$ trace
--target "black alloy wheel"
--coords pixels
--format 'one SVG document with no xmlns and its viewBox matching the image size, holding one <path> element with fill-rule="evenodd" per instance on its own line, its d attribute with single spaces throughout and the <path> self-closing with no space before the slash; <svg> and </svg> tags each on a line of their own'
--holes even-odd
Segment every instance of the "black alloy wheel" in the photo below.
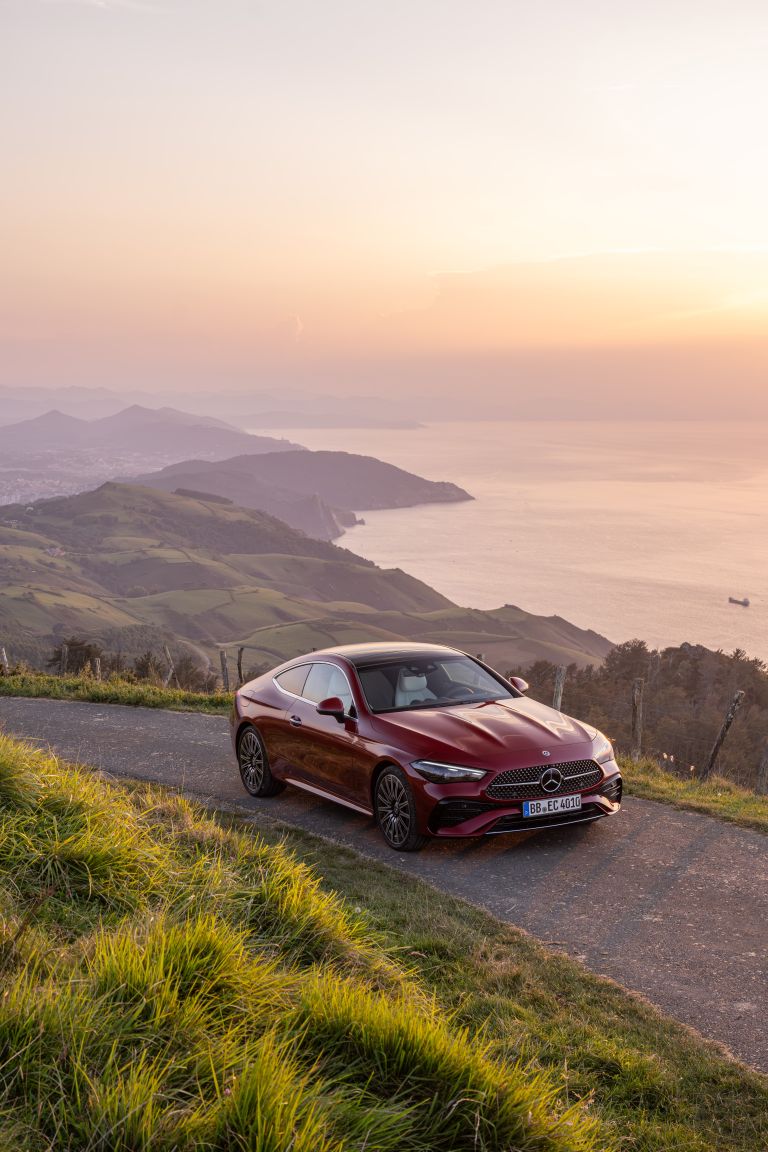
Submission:
<svg viewBox="0 0 768 1152">
<path fill-rule="evenodd" d="M 397 851 L 418 851 L 426 842 L 427 838 L 418 832 L 417 817 L 412 793 L 405 774 L 396 766 L 388 766 L 381 773 L 376 781 L 374 793 L 374 809 L 376 821 L 383 836 L 389 846 Z"/>
<path fill-rule="evenodd" d="M 267 754 L 263 741 L 256 729 L 250 726 L 242 732 L 238 742 L 237 753 L 241 780 L 247 792 L 253 797 L 264 797 L 273 796 L 284 790 L 285 783 L 275 779 L 270 771 Z"/>
</svg>

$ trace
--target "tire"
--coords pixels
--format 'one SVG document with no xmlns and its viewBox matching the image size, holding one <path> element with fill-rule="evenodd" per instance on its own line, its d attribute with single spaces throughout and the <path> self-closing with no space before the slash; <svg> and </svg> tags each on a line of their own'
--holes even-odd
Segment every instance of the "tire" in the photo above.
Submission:
<svg viewBox="0 0 768 1152">
<path fill-rule="evenodd" d="M 246 791 L 253 797 L 267 797 L 277 795 L 285 789 L 285 783 L 274 778 L 270 770 L 267 753 L 263 740 L 258 731 L 250 725 L 243 729 L 238 739 L 237 754 L 241 780 Z"/>
<path fill-rule="evenodd" d="M 416 809 L 411 788 L 403 771 L 395 766 L 386 766 L 377 778 L 374 787 L 374 811 L 376 822 L 387 844 L 396 851 L 411 852 L 420 850 L 427 841 L 428 837 L 421 835 L 418 830 Z"/>
</svg>

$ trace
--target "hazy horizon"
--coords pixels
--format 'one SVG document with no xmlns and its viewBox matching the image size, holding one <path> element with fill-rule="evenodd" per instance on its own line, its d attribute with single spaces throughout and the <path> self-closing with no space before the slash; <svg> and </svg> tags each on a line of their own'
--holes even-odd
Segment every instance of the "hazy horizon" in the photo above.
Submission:
<svg viewBox="0 0 768 1152">
<path fill-rule="evenodd" d="M 95 386 L 174 393 L 279 388 L 346 394 L 384 392 L 406 413 L 412 394 L 496 404 L 525 416 L 659 416 L 768 415 L 765 377 L 768 366 L 768 159 L 758 117 L 768 98 L 768 9 L 750 0 L 643 4 L 547 1 L 535 8 L 493 0 L 479 11 L 465 0 L 370 8 L 336 0 L 319 7 L 300 0 L 273 7 L 174 0 L 3 0 L 0 82 L 10 110 L 1 129 L 6 172 L 0 225 L 1 386 Z"/>
</svg>

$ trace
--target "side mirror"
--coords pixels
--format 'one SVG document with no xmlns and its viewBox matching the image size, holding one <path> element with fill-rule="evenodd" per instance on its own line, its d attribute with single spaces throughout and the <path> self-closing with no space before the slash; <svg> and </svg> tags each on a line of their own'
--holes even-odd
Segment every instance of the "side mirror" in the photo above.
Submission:
<svg viewBox="0 0 768 1152">
<path fill-rule="evenodd" d="M 529 688 L 529 683 L 522 678 L 517 676 L 512 676 L 509 681 L 513 687 L 523 694 L 527 692 Z"/>
<path fill-rule="evenodd" d="M 342 700 L 338 697 L 331 697 L 319 702 L 316 706 L 317 714 L 334 716 L 339 723 L 343 723 L 346 714 Z"/>
</svg>

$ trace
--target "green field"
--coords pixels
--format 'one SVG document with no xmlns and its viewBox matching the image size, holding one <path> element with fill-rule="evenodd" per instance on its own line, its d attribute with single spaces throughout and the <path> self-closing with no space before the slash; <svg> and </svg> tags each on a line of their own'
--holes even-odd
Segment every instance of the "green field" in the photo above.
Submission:
<svg viewBox="0 0 768 1152">
<path fill-rule="evenodd" d="M 218 668 L 218 648 L 249 645 L 249 663 L 276 663 L 314 647 L 354 640 L 411 638 L 437 641 L 485 653 L 501 669 L 534 659 L 581 664 L 599 661 L 611 647 L 605 639 L 555 618 L 538 618 L 513 607 L 485 612 L 458 607 L 430 587 L 399 570 L 383 570 L 344 549 L 308 537 L 261 512 L 134 486 L 107 484 L 93 492 L 0 510 L 0 640 L 13 659 L 39 663 L 41 648 L 53 649 L 57 635 L 75 635 L 101 642 L 109 632 L 113 646 L 135 657 L 132 639 L 143 626 L 156 630 L 156 650 L 167 642 L 190 643 Z"/>
<path fill-rule="evenodd" d="M 478 911 L 384 867 L 362 868 L 356 855 L 298 833 L 281 840 L 230 817 L 217 818 L 180 797 L 142 785 L 119 787 L 0 736 L 0 906 L 2 910 L 0 1029 L 0 1146 L 24 1151 L 251 1149 L 266 1152 L 544 1152 L 757 1152 L 768 1141 L 768 1083 L 616 986 Z"/>
</svg>

